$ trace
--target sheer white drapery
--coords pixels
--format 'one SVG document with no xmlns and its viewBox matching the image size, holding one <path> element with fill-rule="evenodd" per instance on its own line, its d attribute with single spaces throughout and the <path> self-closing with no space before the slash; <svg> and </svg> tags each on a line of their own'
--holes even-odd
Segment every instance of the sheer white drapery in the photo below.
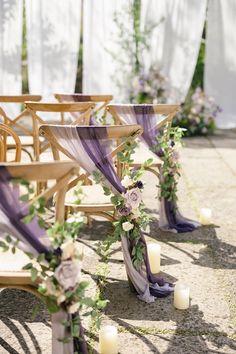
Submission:
<svg viewBox="0 0 236 354">
<path fill-rule="evenodd" d="M 118 69 L 116 61 L 113 57 L 113 54 L 121 60 L 123 60 L 121 51 L 119 50 L 120 46 L 117 42 L 121 39 L 119 36 L 119 32 L 114 19 L 115 14 L 119 15 L 123 14 L 122 22 L 125 28 L 131 24 L 123 9 L 127 6 L 132 3 L 132 0 L 88 0 L 84 1 L 83 34 L 83 92 L 90 94 L 94 93 L 99 94 L 113 94 L 115 98 L 122 100 L 122 90 L 125 91 L 125 84 L 120 91 L 116 83 L 118 75 L 122 74 L 122 67 Z"/>
<path fill-rule="evenodd" d="M 218 114 L 216 119 L 217 125 L 221 128 L 236 128 L 236 102 L 235 98 L 236 84 L 236 33 L 235 24 L 236 4 L 236 0 L 210 0 L 208 7 L 208 20 L 206 46 L 205 73 L 205 90 L 208 95 L 213 96 L 217 104 L 222 108 L 222 112 Z"/>
<path fill-rule="evenodd" d="M 29 87 L 30 93 L 34 93 L 41 94 L 45 97 L 50 97 L 55 91 L 66 92 L 74 92 L 76 79 L 78 56 L 80 37 L 81 7 L 81 0 L 36 0 L 26 0 L 27 41 L 28 49 L 28 67 Z"/>
<path fill-rule="evenodd" d="M 23 10 L 23 1 L 21 0 L 16 1 L 8 0 L 0 0 L 0 95 L 17 95 L 21 94 L 22 90 L 21 65 L 22 39 Z M 11 106 L 2 104 L 2 106 L 6 111 L 9 116 L 13 116 L 19 112 L 19 108 L 15 104 Z"/>
<path fill-rule="evenodd" d="M 170 88 L 170 101 L 184 101 L 187 93 L 190 86 L 196 63 L 204 25 L 207 1 L 205 0 L 142 0 L 141 20 L 142 28 L 161 22 L 152 33 L 150 53 L 150 59 L 145 62 L 147 69 L 150 65 L 154 65 L 158 67 L 164 76 L 168 79 Z"/>
</svg>

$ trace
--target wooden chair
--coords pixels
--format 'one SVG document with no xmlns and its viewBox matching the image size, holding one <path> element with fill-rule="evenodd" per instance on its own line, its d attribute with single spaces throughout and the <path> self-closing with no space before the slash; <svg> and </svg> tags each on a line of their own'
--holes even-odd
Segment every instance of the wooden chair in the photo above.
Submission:
<svg viewBox="0 0 236 354">
<path fill-rule="evenodd" d="M 90 95 L 77 93 L 73 94 L 63 94 L 57 93 L 53 96 L 60 102 L 92 102 L 96 105 L 94 109 L 93 114 L 98 115 L 96 114 L 101 113 L 105 116 L 107 112 L 105 108 L 108 104 L 112 101 L 113 97 L 112 95 Z M 64 120 L 64 116 L 62 116 L 63 121 Z"/>
<path fill-rule="evenodd" d="M 134 161 L 130 166 L 132 168 L 139 168 L 143 165 L 145 161 L 151 158 L 154 160 L 151 166 L 146 166 L 145 169 L 149 171 L 159 178 L 160 173 L 160 169 L 162 165 L 162 160 L 150 151 L 148 147 L 143 142 L 139 142 L 139 144 L 134 153 L 132 157 Z M 178 111 L 179 111 L 180 107 L 179 105 L 155 104 L 152 105 L 155 114 L 164 116 L 156 125 L 154 129 L 158 130 L 164 127 L 166 123 L 171 122 Z M 122 115 L 117 112 L 117 108 L 119 105 L 114 104 L 109 104 L 106 108 L 108 112 L 112 115 L 116 123 L 116 124 L 120 124 L 125 125 L 127 124 Z"/>
<path fill-rule="evenodd" d="M 56 193 L 55 212 L 55 219 L 61 223 L 64 221 L 65 212 L 64 205 L 65 194 L 67 189 L 67 185 L 73 177 L 79 175 L 79 168 L 77 163 L 70 161 L 65 162 L 57 161 L 58 162 L 39 163 L 41 162 L 23 163 L 8 163 L 0 164 L 6 167 L 13 178 L 21 178 L 29 181 L 44 182 L 51 180 L 55 181 L 53 185 L 52 185 L 39 195 L 34 198 L 30 203 L 31 204 L 41 197 L 43 197 L 47 200 L 54 196 Z M 14 255 L 11 257 L 11 254 L 1 254 L 0 271 L 0 288 L 18 288 L 32 293 L 39 297 L 35 284 L 32 282 L 30 272 L 23 270 L 21 270 L 22 266 L 29 262 L 29 260 L 21 251 L 17 251 L 19 254 L 19 258 Z M 17 259 L 23 258 L 21 262 L 19 261 L 14 268 L 9 260 L 9 256 L 12 258 L 12 262 L 17 262 Z"/>
<path fill-rule="evenodd" d="M 8 125 L 0 123 L 0 161 L 2 162 L 7 161 L 7 153 L 9 149 L 14 149 L 15 151 L 15 156 L 13 161 L 18 163 L 21 159 L 21 142 L 18 136 Z M 11 137 L 14 142 L 14 146 L 12 143 L 8 145 L 9 139 L 8 141 L 8 137 Z"/>
<path fill-rule="evenodd" d="M 113 222 L 116 217 L 114 205 L 110 201 L 110 196 L 105 196 L 101 186 L 93 183 L 91 176 L 84 171 L 77 180 L 83 183 L 81 187 L 83 198 L 80 204 L 75 204 L 75 199 L 73 187 L 75 187 L 75 181 L 68 186 L 68 191 L 65 199 L 65 203 L 67 214 L 73 211 L 78 211 L 82 212 L 87 216 L 99 216 L 107 219 Z M 125 126 L 111 126 L 107 127 L 108 137 L 116 142 L 120 140 L 120 144 L 114 148 L 111 155 L 117 168 L 117 173 L 121 178 L 123 166 L 116 159 L 118 152 L 124 150 L 125 144 L 129 141 L 135 140 L 142 132 L 142 128 L 138 125 L 129 125 Z M 53 145 L 71 159 L 75 159 L 74 158 L 69 151 L 59 144 L 53 135 L 50 129 L 50 125 L 44 125 L 40 127 L 40 133 L 48 139 L 52 145 Z M 90 185 L 87 184 L 88 176 L 90 177 Z"/>
<path fill-rule="evenodd" d="M 0 96 L 0 115 L 3 119 L 3 123 L 7 124 L 11 128 L 18 134 L 21 142 L 22 150 L 27 153 L 31 160 L 34 160 L 35 156 L 35 135 L 34 122 L 32 117 L 27 109 L 23 109 L 16 117 L 11 117 L 6 113 L 4 106 L 12 104 L 17 104 L 21 106 L 23 105 L 25 101 L 33 101 L 37 102 L 41 100 L 41 95 L 21 95 L 13 96 L 9 95 Z M 15 143 L 14 139 L 9 135 L 7 141 L 8 148 L 14 147 Z M 33 148 L 33 154 L 28 150 Z M 22 123 L 22 118 L 24 120 Z"/>
<path fill-rule="evenodd" d="M 74 124 L 83 124 L 88 125 L 90 119 L 91 113 L 95 106 L 93 102 L 73 103 L 51 103 L 25 102 L 26 109 L 31 113 L 34 120 L 35 147 L 35 152 L 36 160 L 39 161 L 40 159 L 40 154 L 41 154 L 48 149 L 50 145 L 46 143 L 41 143 L 40 138 L 38 133 L 39 125 L 46 123 L 43 117 L 43 113 L 56 113 L 63 114 L 67 112 L 71 113 L 75 112 L 79 114 L 75 120 L 70 124 L 76 125 Z M 59 160 L 59 154 L 52 147 L 52 152 L 55 160 Z M 64 121 L 60 118 L 58 123 L 63 125 Z"/>
</svg>

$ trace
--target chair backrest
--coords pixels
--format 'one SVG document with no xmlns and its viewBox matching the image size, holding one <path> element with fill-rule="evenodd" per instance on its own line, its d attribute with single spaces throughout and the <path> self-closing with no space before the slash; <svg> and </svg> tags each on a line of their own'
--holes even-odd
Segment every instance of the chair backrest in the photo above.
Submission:
<svg viewBox="0 0 236 354">
<path fill-rule="evenodd" d="M 19 132 L 29 136 L 33 136 L 32 122 L 30 122 L 30 124 L 26 126 L 26 124 L 20 123 L 20 121 L 23 117 L 27 118 L 27 124 L 28 122 L 28 118 L 30 117 L 27 117 L 29 114 L 28 110 L 24 108 L 21 112 L 14 117 L 10 117 L 6 112 L 3 106 L 4 104 L 5 108 L 7 104 L 18 104 L 22 107 L 23 103 L 26 101 L 33 101 L 37 102 L 41 100 L 42 96 L 38 95 L 1 95 L 0 98 L 0 116 L 2 116 L 3 120 L 4 123 L 8 125 L 14 129 L 17 129 Z"/>
<path fill-rule="evenodd" d="M 53 96 L 60 102 L 93 102 L 97 105 L 96 106 L 94 110 L 94 114 L 102 110 L 106 107 L 108 103 L 112 101 L 113 97 L 112 95 L 93 95 L 76 93 L 74 94 L 69 94 L 57 93 Z"/>
<path fill-rule="evenodd" d="M 84 148 L 80 142 L 79 131 L 85 133 L 90 133 L 91 139 L 95 138 L 95 131 L 100 137 L 105 131 L 106 135 L 105 139 L 114 140 L 114 146 L 111 147 L 109 152 L 113 158 L 116 158 L 118 152 L 122 151 L 127 143 L 135 140 L 138 136 L 142 134 L 142 127 L 138 125 L 114 126 L 72 126 L 46 125 L 42 125 L 40 128 L 40 134 L 46 137 L 48 141 L 60 151 L 70 158 L 79 162 L 86 171 L 85 165 L 87 161 L 83 161 L 83 158 L 86 159 L 87 153 L 84 153 Z M 117 172 L 120 177 L 122 170 L 122 165 L 117 161 Z M 121 142 L 117 146 L 117 141 Z"/>
<path fill-rule="evenodd" d="M 116 124 L 127 124 L 127 115 L 130 115 L 130 118 L 133 123 L 135 121 L 131 119 L 133 114 L 134 116 L 134 110 L 133 112 L 134 107 L 140 107 L 140 109 L 144 106 L 149 106 L 152 110 L 155 115 L 159 115 L 163 116 L 158 120 L 157 121 L 154 128 L 159 129 L 163 126 L 168 122 L 171 122 L 176 113 L 180 110 L 180 106 L 177 104 L 171 104 L 173 105 L 165 104 L 155 104 L 141 105 L 126 104 L 122 105 L 118 104 L 109 104 L 106 108 L 109 113 L 114 117 Z M 147 120 L 148 119 L 148 115 L 146 115 Z"/>
<path fill-rule="evenodd" d="M 39 125 L 46 123 L 43 117 L 43 112 L 54 113 L 60 113 L 73 112 L 80 113 L 76 120 L 71 123 L 72 125 L 80 123 L 81 124 L 89 124 L 91 113 L 94 107 L 94 103 L 90 102 L 76 103 L 56 103 L 34 102 L 25 102 L 25 105 L 28 111 L 31 112 L 34 122 L 34 134 L 36 142 L 35 150 L 36 160 L 39 160 L 40 154 L 48 148 L 48 144 L 44 145 L 40 144 L 39 136 L 38 133 Z M 52 148 L 54 159 L 59 159 L 59 155 Z M 64 124 L 60 119 L 59 124 Z"/>
<path fill-rule="evenodd" d="M 0 126 L 0 161 L 5 161 L 7 160 L 7 156 L 8 148 L 14 149 L 15 150 L 15 154 L 14 161 L 18 163 L 21 159 L 21 144 L 20 140 L 18 136 L 8 125 L 1 123 Z M 8 145 L 8 137 L 11 137 L 13 141 Z"/>
<path fill-rule="evenodd" d="M 65 195 L 69 182 L 75 177 L 76 179 L 79 174 L 79 167 L 76 162 L 68 161 L 57 161 L 53 162 L 49 162 L 13 163 L 1 163 L 0 166 L 5 166 L 8 172 L 12 178 L 18 178 L 23 179 L 28 181 L 43 182 L 48 182 L 50 179 L 55 181 L 54 185 L 50 184 L 50 187 L 47 187 L 28 204 L 34 203 L 39 198 L 43 197 L 47 200 L 56 194 L 56 202 L 55 206 L 56 212 L 56 219 L 59 223 L 64 221 L 64 203 Z"/>
</svg>

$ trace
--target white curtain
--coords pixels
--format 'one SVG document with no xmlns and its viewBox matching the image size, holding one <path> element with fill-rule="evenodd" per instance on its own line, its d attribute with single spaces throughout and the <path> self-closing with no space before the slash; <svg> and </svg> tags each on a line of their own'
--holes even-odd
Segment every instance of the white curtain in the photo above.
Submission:
<svg viewBox="0 0 236 354">
<path fill-rule="evenodd" d="M 208 7 L 208 18 L 207 31 L 206 48 L 205 71 L 205 90 L 208 95 L 213 96 L 217 104 L 222 108 L 222 112 L 217 117 L 217 125 L 221 128 L 236 128 L 236 101 L 235 97 L 236 87 L 236 7 L 236 0 L 210 0 Z"/>
<path fill-rule="evenodd" d="M 141 20 L 143 28 L 151 23 L 158 23 L 162 18 L 163 20 L 153 33 L 151 40 L 150 62 L 145 65 L 157 65 L 162 73 L 168 80 L 170 88 L 170 97 L 169 101 L 178 101 L 182 102 L 185 98 L 191 83 L 196 63 L 204 25 L 207 0 L 142 0 L 142 13 Z"/>
<path fill-rule="evenodd" d="M 21 65 L 22 39 L 23 6 L 22 0 L 0 0 L 0 95 L 16 95 L 21 94 L 22 90 Z M 17 113 L 18 109 L 15 105 L 11 107 L 6 108 L 6 105 L 2 105 L 9 115 L 12 116 Z"/>
<path fill-rule="evenodd" d="M 129 19 L 123 9 L 130 4 L 131 0 L 84 0 L 83 35 L 83 92 L 90 94 L 113 94 L 117 100 L 122 100 L 122 95 L 116 83 L 118 76 L 122 71 L 122 67 L 118 69 L 117 62 L 113 57 L 113 53 L 116 57 L 118 56 L 122 61 L 119 40 L 119 30 L 114 20 L 115 13 L 119 16 L 123 14 L 122 22 L 124 27 L 124 29 L 130 26 Z"/>
<path fill-rule="evenodd" d="M 56 92 L 74 92 L 76 79 L 80 35 L 81 17 L 81 0 L 26 0 L 27 39 L 28 51 L 28 65 L 29 87 L 30 93 L 42 94 L 46 98 L 52 98 L 52 94 Z"/>
</svg>

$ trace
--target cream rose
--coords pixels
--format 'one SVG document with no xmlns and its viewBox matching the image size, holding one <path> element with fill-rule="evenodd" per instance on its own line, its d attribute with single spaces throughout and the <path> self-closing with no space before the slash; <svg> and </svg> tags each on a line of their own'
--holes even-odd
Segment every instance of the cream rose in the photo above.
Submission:
<svg viewBox="0 0 236 354">
<path fill-rule="evenodd" d="M 133 229 L 134 227 L 135 226 L 131 223 L 129 222 L 126 222 L 122 223 L 122 226 L 123 230 L 127 232 Z"/>
<path fill-rule="evenodd" d="M 141 213 L 139 209 L 133 209 L 132 212 L 132 218 L 135 219 L 139 218 L 141 215 Z"/>
<path fill-rule="evenodd" d="M 126 188 L 127 188 L 133 184 L 133 183 L 132 179 L 128 176 L 124 176 L 124 177 L 121 182 L 122 186 Z"/>
<path fill-rule="evenodd" d="M 77 241 L 69 240 L 63 244 L 61 245 L 62 255 L 62 260 L 72 259 L 73 258 L 77 258 L 81 260 L 83 259 L 83 251 L 82 247 Z"/>
<path fill-rule="evenodd" d="M 68 313 L 72 314 L 76 312 L 77 310 L 78 312 L 79 307 L 79 303 L 74 303 L 67 308 Z"/>
</svg>

